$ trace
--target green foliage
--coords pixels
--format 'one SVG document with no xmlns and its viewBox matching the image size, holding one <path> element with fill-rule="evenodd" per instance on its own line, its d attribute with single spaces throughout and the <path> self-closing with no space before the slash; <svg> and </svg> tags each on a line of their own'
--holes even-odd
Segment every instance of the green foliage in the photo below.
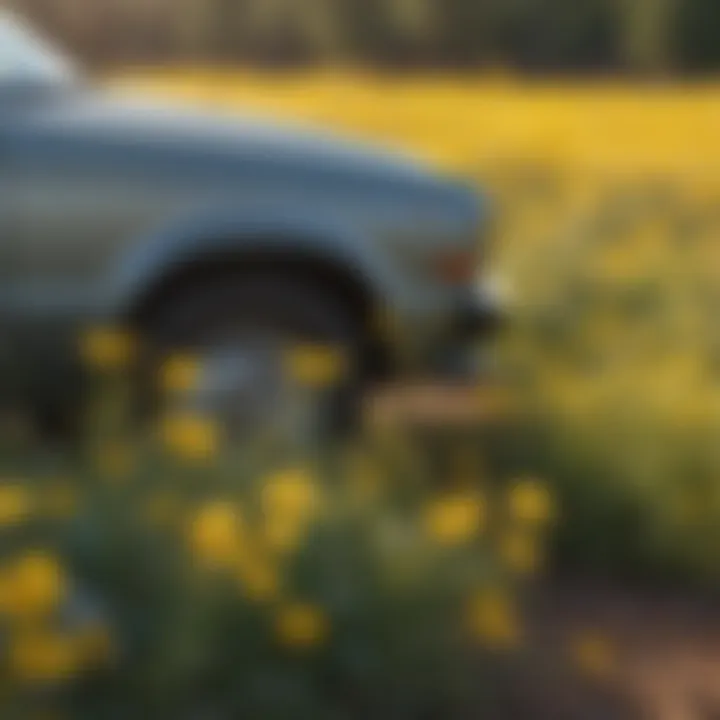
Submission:
<svg viewBox="0 0 720 720">
<path fill-rule="evenodd" d="M 515 326 L 503 348 L 504 365 L 513 376 L 519 398 L 535 425 L 531 466 L 556 482 L 565 512 L 557 543 L 565 559 L 584 569 L 599 568 L 629 575 L 692 579 L 714 585 L 718 584 L 718 545 L 716 537 L 720 507 L 720 458 L 717 441 L 720 424 L 717 353 L 718 266 L 715 262 L 717 227 L 714 191 L 700 180 L 695 183 L 668 180 L 599 178 L 574 174 L 570 183 L 557 171 L 517 173 L 491 179 L 512 207 L 500 232 L 508 238 L 502 260 L 516 289 Z M 582 206 L 572 206 L 577 193 L 583 198 Z"/>
<path fill-rule="evenodd" d="M 711 71 L 717 68 L 720 61 L 720 49 L 718 45 L 718 37 L 720 33 L 720 8 L 717 3 L 712 0 L 687 0 L 679 5 L 677 21 L 677 31 L 674 42 L 683 67 L 693 71 Z"/>
<path fill-rule="evenodd" d="M 550 511 L 549 500 L 536 482 L 521 483 L 510 493 L 482 481 L 465 455 L 464 473 L 442 484 L 402 434 L 387 429 L 361 447 L 282 457 L 270 446 L 222 448 L 222 442 L 197 445 L 219 430 L 200 418 L 176 436 L 163 425 L 158 436 L 138 440 L 127 433 L 121 361 L 128 356 L 126 339 L 118 342 L 104 330 L 86 343 L 86 356 L 101 367 L 103 401 L 90 410 L 90 433 L 80 459 L 7 447 L 0 488 L 0 621 L 3 631 L 1 716 L 24 717 L 50 710 L 93 720 L 134 716 L 160 718 L 419 718 L 436 713 L 458 718 L 490 705 L 488 682 L 499 652 L 518 651 L 522 630 L 514 602 L 521 573 L 498 553 L 498 533 L 515 528 L 539 545 Z"/>
<path fill-rule="evenodd" d="M 140 6 L 112 9 L 87 1 L 83 12 L 49 15 L 45 9 L 30 2 L 25 9 L 94 62 L 155 61 L 164 59 L 241 60 L 262 65 L 299 65 L 319 61 L 353 61 L 387 68 L 434 67 L 474 68 L 501 65 L 533 72 L 617 71 L 623 69 L 636 73 L 668 72 L 684 67 L 691 70 L 708 70 L 718 67 L 717 43 L 718 15 L 714 0 L 472 0 L 306 0 L 302 3 L 286 0 L 180 0 L 174 21 L 158 23 L 158 14 Z M 84 25 L 81 33 L 74 25 L 80 19 Z"/>
</svg>

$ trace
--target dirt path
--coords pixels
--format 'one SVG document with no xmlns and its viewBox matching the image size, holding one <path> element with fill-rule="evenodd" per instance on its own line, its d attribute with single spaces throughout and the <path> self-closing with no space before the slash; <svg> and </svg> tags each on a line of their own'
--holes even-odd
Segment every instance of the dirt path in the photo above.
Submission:
<svg viewBox="0 0 720 720">
<path fill-rule="evenodd" d="M 589 583 L 565 584 L 545 591 L 538 602 L 535 618 L 547 640 L 557 647 L 568 644 L 568 638 L 589 633 L 605 639 L 612 650 L 613 663 L 605 681 L 640 707 L 639 716 L 651 720 L 707 720 L 720 719 L 720 607 L 707 601 L 630 592 L 622 589 Z"/>
</svg>

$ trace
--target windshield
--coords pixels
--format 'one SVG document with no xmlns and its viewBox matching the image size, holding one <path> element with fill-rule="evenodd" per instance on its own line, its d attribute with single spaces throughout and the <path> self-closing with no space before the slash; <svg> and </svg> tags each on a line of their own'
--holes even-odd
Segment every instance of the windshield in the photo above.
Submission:
<svg viewBox="0 0 720 720">
<path fill-rule="evenodd" d="M 7 12 L 0 12 L 0 83 L 13 82 L 63 82 L 73 78 L 75 72 L 70 62 L 37 35 L 18 17 Z"/>
</svg>

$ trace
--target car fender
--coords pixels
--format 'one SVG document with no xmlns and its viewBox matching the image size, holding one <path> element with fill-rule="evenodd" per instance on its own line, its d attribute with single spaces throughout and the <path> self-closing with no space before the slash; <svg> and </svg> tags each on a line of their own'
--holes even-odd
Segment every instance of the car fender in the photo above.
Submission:
<svg viewBox="0 0 720 720">
<path fill-rule="evenodd" d="M 277 213 L 224 211 L 207 212 L 174 222 L 133 242 L 119 257 L 105 283 L 106 301 L 102 304 L 113 318 L 126 316 L 141 298 L 172 272 L 194 261 L 228 253 L 237 254 L 259 252 L 276 252 L 281 256 L 295 254 L 332 263 L 358 277 L 379 302 L 391 303 L 401 286 L 387 257 L 379 252 L 375 243 L 357 232 L 332 220 L 321 221 L 307 212 Z"/>
</svg>

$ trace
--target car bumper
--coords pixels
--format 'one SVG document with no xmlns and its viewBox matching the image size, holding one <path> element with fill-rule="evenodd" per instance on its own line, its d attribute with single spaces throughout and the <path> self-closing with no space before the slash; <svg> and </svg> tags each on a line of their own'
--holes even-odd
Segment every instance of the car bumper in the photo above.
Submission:
<svg viewBox="0 0 720 720">
<path fill-rule="evenodd" d="M 508 294 L 502 285 L 493 281 L 480 283 L 457 304 L 449 325 L 450 330 L 435 343 L 436 350 L 429 365 L 425 365 L 420 377 L 408 378 L 375 388 L 367 403 L 367 419 L 372 423 L 392 422 L 423 426 L 466 427 L 487 421 L 497 422 L 504 417 L 512 416 L 513 406 L 506 392 L 497 383 L 492 372 L 495 362 L 492 340 L 498 336 L 508 324 Z"/>
<path fill-rule="evenodd" d="M 507 314 L 502 297 L 493 284 L 485 283 L 478 285 L 461 300 L 457 304 L 450 325 L 450 331 L 445 341 L 441 343 L 433 370 L 433 376 L 440 381 L 460 382 L 464 380 L 473 381 L 485 375 L 492 365 L 493 350 L 491 341 L 497 337 L 507 325 Z"/>
<path fill-rule="evenodd" d="M 504 288 L 493 282 L 481 282 L 456 304 L 450 318 L 444 322 L 445 331 L 432 340 L 432 351 L 425 353 L 419 367 L 420 372 L 409 375 L 401 373 L 388 382 L 377 385 L 369 395 L 367 407 L 369 422 L 399 421 L 417 424 L 466 425 L 491 418 L 496 420 L 504 415 L 510 406 L 504 394 L 493 380 L 495 359 L 492 340 L 498 336 L 508 324 L 507 304 L 509 300 Z"/>
<path fill-rule="evenodd" d="M 498 334 L 505 326 L 507 317 L 506 312 L 506 302 L 503 296 L 504 294 L 497 281 L 479 282 L 465 299 L 461 300 L 458 305 L 454 325 L 456 334 L 462 338 L 485 340 L 490 339 Z"/>
</svg>

